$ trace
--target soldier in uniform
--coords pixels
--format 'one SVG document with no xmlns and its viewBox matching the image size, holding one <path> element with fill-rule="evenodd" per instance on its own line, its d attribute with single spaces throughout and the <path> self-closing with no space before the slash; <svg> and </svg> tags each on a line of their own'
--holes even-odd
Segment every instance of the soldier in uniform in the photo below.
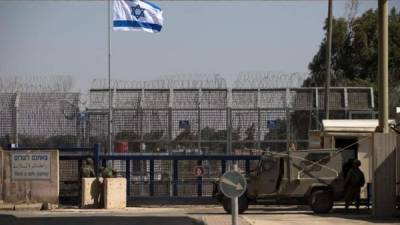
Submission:
<svg viewBox="0 0 400 225">
<path fill-rule="evenodd" d="M 344 185 L 345 189 L 345 207 L 346 211 L 348 210 L 350 203 L 351 205 L 354 200 L 357 212 L 358 213 L 359 212 L 360 200 L 360 192 L 362 187 L 364 186 L 365 182 L 364 174 L 363 173 L 359 168 L 361 166 L 361 162 L 359 160 L 355 160 L 354 159 L 352 168 L 349 169 L 346 176 Z"/>
<path fill-rule="evenodd" d="M 81 176 L 84 177 L 95 177 L 94 166 L 93 160 L 91 158 L 87 158 L 84 162 L 83 160 L 83 164 L 81 168 Z"/>
</svg>

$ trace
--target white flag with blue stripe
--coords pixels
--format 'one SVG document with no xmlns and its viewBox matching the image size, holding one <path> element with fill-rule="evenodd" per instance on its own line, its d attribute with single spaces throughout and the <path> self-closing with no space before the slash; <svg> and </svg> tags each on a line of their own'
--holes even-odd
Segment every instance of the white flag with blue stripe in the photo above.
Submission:
<svg viewBox="0 0 400 225">
<path fill-rule="evenodd" d="M 144 31 L 154 33 L 160 32 L 162 28 L 163 23 L 162 10 L 156 5 L 152 3 L 142 0 L 114 0 L 113 26 L 114 30 L 133 31 Z"/>
</svg>

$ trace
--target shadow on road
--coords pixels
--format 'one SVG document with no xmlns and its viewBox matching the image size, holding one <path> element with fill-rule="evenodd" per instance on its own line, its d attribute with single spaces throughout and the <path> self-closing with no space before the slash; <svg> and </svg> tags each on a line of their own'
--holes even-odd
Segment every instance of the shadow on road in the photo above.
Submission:
<svg viewBox="0 0 400 225">
<path fill-rule="evenodd" d="M 357 214 L 355 210 L 349 209 L 348 213 L 343 209 L 334 209 L 331 213 L 327 214 L 315 214 L 315 216 L 327 218 L 339 218 L 353 220 L 357 220 L 371 223 L 375 223 L 386 224 L 384 223 L 392 224 L 394 223 L 399 224 L 400 222 L 400 211 L 395 217 L 379 219 L 373 217 L 372 214 L 372 210 L 370 209 L 360 209 L 360 212 Z"/>
<path fill-rule="evenodd" d="M 140 217 L 118 216 L 90 216 L 54 217 L 27 217 L 19 218 L 12 215 L 0 215 L 0 224 L 3 225 L 78 225 L 82 224 L 87 225 L 132 225 L 136 224 L 141 225 L 183 225 L 201 225 L 201 222 L 192 218 L 186 217 Z"/>
</svg>

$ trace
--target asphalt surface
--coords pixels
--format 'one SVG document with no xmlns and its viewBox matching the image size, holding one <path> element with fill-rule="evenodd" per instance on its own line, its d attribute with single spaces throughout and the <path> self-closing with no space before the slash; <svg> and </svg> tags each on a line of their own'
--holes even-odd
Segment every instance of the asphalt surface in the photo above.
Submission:
<svg viewBox="0 0 400 225">
<path fill-rule="evenodd" d="M 365 208 L 360 210 L 361 211 L 357 214 L 354 209 L 347 212 L 346 213 L 342 207 L 336 208 L 331 212 L 327 214 L 315 214 L 306 207 L 302 206 L 281 207 L 277 206 L 273 207 L 269 206 L 270 207 L 260 207 L 251 209 L 241 216 L 250 224 L 255 225 L 328 225 L 336 225 L 347 224 L 351 225 L 359 224 L 368 225 L 400 224 L 400 213 L 398 217 L 379 219 L 373 218 L 371 214 L 371 210 Z"/>
<path fill-rule="evenodd" d="M 96 210 L 66 209 L 59 209 L 47 211 L 0 211 L 0 225 L 108 225 L 130 225 L 134 224 L 147 225 L 160 225 L 164 224 L 169 225 L 199 225 L 203 224 L 214 225 L 231 225 L 231 217 L 224 212 L 222 207 L 214 205 L 198 206 L 158 206 L 131 207 L 123 210 L 112 210 L 112 211 L 101 209 Z M 378 220 L 373 218 L 369 209 L 363 209 L 359 215 L 353 212 L 345 213 L 342 208 L 335 208 L 332 213 L 320 215 L 316 215 L 303 206 L 252 206 L 248 211 L 240 216 L 240 225 L 303 225 L 307 224 L 314 225 L 364 224 L 372 224 L 376 225 L 385 224 L 400 224 L 400 217 L 388 218 Z"/>
<path fill-rule="evenodd" d="M 185 215 L 184 211 L 179 208 L 145 208 L 139 207 L 137 208 L 129 208 L 125 210 L 91 210 L 69 209 L 60 209 L 48 211 L 0 211 L 0 225 L 81 225 L 130 225 L 134 224 L 147 225 L 158 225 L 162 224 L 169 225 L 175 225 L 179 224 L 186 225 L 199 225 L 203 224 L 201 221 L 189 216 Z"/>
<path fill-rule="evenodd" d="M 186 225 L 194 225 L 199 223 L 192 218 L 186 217 L 161 217 L 157 216 L 153 217 L 144 217 L 136 216 L 132 217 L 128 216 L 96 216 L 96 215 L 81 217 L 70 216 L 66 217 L 30 217 L 18 218 L 14 216 L 8 215 L 4 216 L 3 214 L 0 219 L 0 224 L 9 225 L 78 225 L 82 224 L 87 225 L 130 225 L 134 224 L 147 225 L 154 225 L 158 224 L 175 225 L 179 224 Z"/>
</svg>

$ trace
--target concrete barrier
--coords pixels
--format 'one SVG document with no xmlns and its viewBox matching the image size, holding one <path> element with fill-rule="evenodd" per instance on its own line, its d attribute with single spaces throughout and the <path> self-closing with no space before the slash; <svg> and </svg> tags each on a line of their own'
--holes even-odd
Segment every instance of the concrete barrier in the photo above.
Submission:
<svg viewBox="0 0 400 225">
<path fill-rule="evenodd" d="M 127 182 L 126 178 L 105 178 L 104 181 L 104 208 L 107 209 L 121 209 L 126 208 L 126 204 L 127 192 L 126 186 Z"/>
<path fill-rule="evenodd" d="M 103 178 L 82 178 L 81 185 L 82 183 L 81 190 L 81 208 L 102 208 L 104 203 L 104 195 L 103 182 Z"/>
</svg>

